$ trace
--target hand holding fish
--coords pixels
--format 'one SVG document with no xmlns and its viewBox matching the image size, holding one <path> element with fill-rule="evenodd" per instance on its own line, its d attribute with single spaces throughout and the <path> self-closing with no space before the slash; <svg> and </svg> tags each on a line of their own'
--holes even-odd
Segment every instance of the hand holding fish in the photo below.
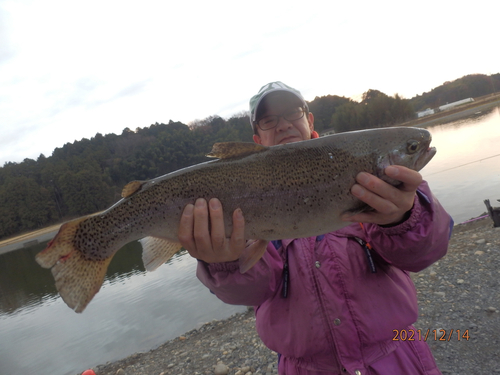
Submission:
<svg viewBox="0 0 500 375">
<path fill-rule="evenodd" d="M 188 251 L 191 256 L 209 263 L 233 261 L 239 258 L 245 246 L 246 241 L 244 237 L 244 219 L 240 208 L 233 212 L 233 231 L 230 238 L 226 237 L 221 203 L 218 199 L 214 198 L 210 200 L 208 205 L 206 199 L 198 198 L 194 205 L 188 204 L 185 208 L 180 221 L 178 238 L 183 247 Z"/>
<path fill-rule="evenodd" d="M 180 243 L 189 253 L 193 257 L 208 263 L 216 263 L 233 261 L 242 258 L 252 257 L 255 253 L 260 254 L 259 258 L 266 249 L 268 241 L 260 240 L 247 242 L 244 231 L 245 227 L 244 217 L 240 208 L 236 209 L 233 213 L 233 230 L 230 238 L 226 237 L 223 212 L 221 203 L 217 198 L 210 199 L 208 206 L 205 199 L 200 198 L 196 200 L 194 205 L 188 204 L 185 208 L 181 217 L 178 236 Z"/>
<path fill-rule="evenodd" d="M 385 174 L 389 177 L 402 182 L 399 186 L 393 186 L 370 174 L 365 172 L 359 173 L 356 178 L 357 183 L 351 189 L 351 193 L 359 199 L 372 207 L 375 211 L 371 211 L 361 213 L 351 216 L 344 216 L 343 220 L 347 221 L 367 223 L 372 223 L 380 225 L 394 225 L 404 221 L 408 212 L 412 209 L 417 188 L 422 181 L 422 177 L 420 173 L 402 166 L 390 166 L 385 169 Z"/>
</svg>

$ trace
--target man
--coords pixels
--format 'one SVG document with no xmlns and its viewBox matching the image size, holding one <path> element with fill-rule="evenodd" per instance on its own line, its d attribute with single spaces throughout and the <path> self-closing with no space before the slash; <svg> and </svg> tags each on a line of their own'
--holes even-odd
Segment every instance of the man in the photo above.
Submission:
<svg viewBox="0 0 500 375">
<path fill-rule="evenodd" d="M 280 240 L 267 243 L 261 240 L 250 244 L 251 249 L 267 247 L 263 257 L 245 274 L 239 273 L 237 261 L 245 250 L 244 218 L 240 209 L 233 212 L 233 231 L 228 239 L 224 230 L 222 208 L 219 199 L 199 200 L 185 208 L 180 222 L 179 239 L 190 255 L 200 260 L 197 273 L 200 280 L 222 300 L 228 303 L 255 306 L 257 331 L 265 344 L 280 355 L 279 374 L 301 374 L 440 374 L 426 343 L 418 341 L 394 341 L 395 332 L 411 331 L 418 315 L 416 292 L 407 271 L 417 272 L 433 263 L 446 253 L 452 220 L 434 197 L 418 172 L 399 166 L 385 168 L 386 175 L 402 182 L 397 188 L 365 172 L 359 173 L 351 193 L 372 207 L 373 211 L 343 218 L 354 223 L 337 231 L 313 238 Z M 250 101 L 250 114 L 255 143 L 270 146 L 317 138 L 314 128 L 314 118 L 300 92 L 280 82 L 264 85 Z M 373 263 L 372 273 L 366 265 L 367 255 Z M 364 246 L 369 241 L 373 247 L 372 252 Z"/>
</svg>

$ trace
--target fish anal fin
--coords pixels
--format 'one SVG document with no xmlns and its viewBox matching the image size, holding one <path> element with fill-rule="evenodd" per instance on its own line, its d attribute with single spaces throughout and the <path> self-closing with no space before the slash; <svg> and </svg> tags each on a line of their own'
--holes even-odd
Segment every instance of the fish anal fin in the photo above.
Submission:
<svg viewBox="0 0 500 375">
<path fill-rule="evenodd" d="M 258 144 L 247 142 L 223 142 L 221 143 L 215 143 L 211 151 L 207 156 L 210 157 L 222 159 L 240 158 L 246 156 L 256 153 L 266 151 L 269 147 Z"/>
<path fill-rule="evenodd" d="M 242 254 L 239 259 L 239 263 L 240 273 L 245 273 L 255 265 L 259 261 L 266 251 L 267 247 L 268 241 L 262 240 L 256 240 L 244 249 Z"/>
<path fill-rule="evenodd" d="M 130 182 L 123 187 L 121 194 L 122 198 L 126 198 L 132 195 L 141 189 L 142 185 L 146 182 L 144 181 L 140 181 L 136 180 Z"/>
<path fill-rule="evenodd" d="M 170 241 L 166 239 L 155 237 L 146 237 L 138 241 L 142 244 L 143 250 L 142 257 L 144 265 L 147 271 L 153 271 L 166 262 L 176 253 L 182 248 L 180 243 Z"/>
</svg>

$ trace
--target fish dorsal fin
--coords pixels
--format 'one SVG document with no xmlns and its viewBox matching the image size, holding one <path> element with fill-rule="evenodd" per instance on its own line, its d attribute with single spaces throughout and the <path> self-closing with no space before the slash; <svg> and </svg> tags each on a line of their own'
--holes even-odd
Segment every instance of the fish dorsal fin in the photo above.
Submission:
<svg viewBox="0 0 500 375">
<path fill-rule="evenodd" d="M 122 198 L 126 198 L 132 195 L 138 191 L 139 191 L 142 186 L 145 182 L 146 181 L 139 181 L 135 180 L 137 181 L 128 182 L 123 189 L 121 194 Z"/>
<path fill-rule="evenodd" d="M 239 158 L 253 154 L 261 152 L 266 151 L 269 147 L 258 144 L 247 142 L 223 142 L 221 143 L 215 143 L 211 151 L 207 156 L 210 157 L 222 159 Z"/>
</svg>

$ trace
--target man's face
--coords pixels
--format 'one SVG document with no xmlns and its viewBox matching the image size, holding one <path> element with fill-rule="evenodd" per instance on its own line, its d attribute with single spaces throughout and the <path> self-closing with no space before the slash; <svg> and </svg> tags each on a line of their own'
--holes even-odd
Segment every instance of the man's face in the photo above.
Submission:
<svg viewBox="0 0 500 375">
<path fill-rule="evenodd" d="M 282 117 L 279 118 L 278 125 L 272 129 L 264 131 L 257 127 L 258 134 L 253 136 L 254 141 L 265 146 L 270 146 L 306 140 L 310 139 L 313 130 L 314 116 L 310 113 L 297 120 L 289 121 Z M 275 94 L 270 94 L 262 100 L 261 106 L 262 110 L 258 120 L 266 116 L 275 115 L 286 115 L 302 105 L 297 98 L 292 95 L 284 93 L 279 93 Z"/>
</svg>

